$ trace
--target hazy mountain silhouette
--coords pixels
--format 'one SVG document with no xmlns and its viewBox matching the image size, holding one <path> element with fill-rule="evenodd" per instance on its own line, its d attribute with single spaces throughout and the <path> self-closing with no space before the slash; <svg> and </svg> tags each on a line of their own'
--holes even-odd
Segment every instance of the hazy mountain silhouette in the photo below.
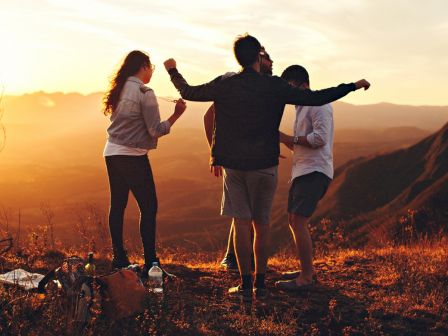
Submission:
<svg viewBox="0 0 448 336">
<path fill-rule="evenodd" d="M 37 92 L 20 96 L 4 96 L 4 103 L 6 110 L 4 122 L 24 123 L 33 121 L 29 118 L 38 118 L 51 124 L 57 124 L 59 129 L 64 129 L 81 125 L 89 126 L 89 122 L 96 120 L 101 116 L 102 93 L 93 93 L 85 96 L 74 92 L 69 94 Z M 366 105 L 354 105 L 338 101 L 333 104 L 335 112 L 335 124 L 337 129 L 383 129 L 393 127 L 416 127 L 426 130 L 435 131 L 448 120 L 448 106 L 410 106 L 385 103 Z M 202 117 L 210 103 L 189 102 L 187 111 L 179 122 L 182 127 L 194 128 L 202 126 Z M 160 109 L 162 116 L 167 116 L 174 110 L 174 103 L 159 99 Z M 282 125 L 292 125 L 295 115 L 293 111 L 293 106 L 287 106 L 284 116 Z M 57 122 L 70 118 L 70 125 L 62 125 Z"/>
<path fill-rule="evenodd" d="M 102 153 L 106 137 L 105 130 L 109 121 L 101 112 L 101 93 L 87 95 L 38 92 L 21 96 L 6 96 L 3 103 L 5 110 L 3 121 L 7 131 L 6 147 L 0 155 L 0 204 L 16 211 L 21 209 L 23 227 L 34 227 L 44 221 L 40 209 L 41 202 L 48 201 L 55 211 L 56 229 L 64 239 L 72 239 L 78 218 L 87 204 L 93 204 L 105 214 L 108 203 L 108 184 Z M 202 128 L 202 116 L 210 104 L 188 102 L 188 109 L 172 130 L 170 135 L 159 140 L 158 149 L 150 152 L 149 156 L 155 176 L 159 201 L 158 228 L 159 238 L 165 243 L 199 244 L 203 246 L 224 245 L 229 220 L 219 216 L 222 181 L 211 176 L 208 167 L 209 151 Z M 334 104 L 335 110 L 335 166 L 339 167 L 351 160 L 364 156 L 375 155 L 410 146 L 428 135 L 436 120 L 448 121 L 448 107 L 402 107 L 386 104 L 358 106 L 338 102 Z M 273 232 L 289 238 L 285 211 L 291 163 L 289 151 L 282 147 L 282 153 L 289 158 L 280 161 L 279 185 L 273 208 Z M 137 213 L 135 204 L 131 201 L 128 207 L 126 231 L 130 240 L 138 242 Z M 293 107 L 288 105 L 281 128 L 290 134 L 294 117 Z M 163 118 L 169 116 L 175 104 L 160 100 L 160 110 Z M 395 117 L 394 107 L 399 115 L 407 114 L 405 121 Z M 11 227 L 15 228 L 17 215 L 12 215 Z M 376 109 L 382 106 L 389 108 L 385 112 Z M 371 122 L 369 116 L 375 119 L 375 123 Z"/>
<path fill-rule="evenodd" d="M 344 165 L 337 170 L 335 178 L 328 193 L 322 202 L 318 215 L 345 220 L 345 230 L 362 241 L 391 238 L 402 233 L 403 226 L 407 225 L 409 230 L 420 232 L 433 232 L 448 227 L 448 123 L 442 129 L 414 145 L 408 148 L 377 156 L 355 160 Z"/>
</svg>

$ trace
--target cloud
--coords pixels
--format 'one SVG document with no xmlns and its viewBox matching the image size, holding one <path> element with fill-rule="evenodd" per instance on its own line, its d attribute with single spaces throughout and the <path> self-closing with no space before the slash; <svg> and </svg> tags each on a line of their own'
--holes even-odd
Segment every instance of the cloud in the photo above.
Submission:
<svg viewBox="0 0 448 336">
<path fill-rule="evenodd" d="M 86 92 L 104 89 L 105 78 L 130 49 L 141 49 L 149 52 L 153 61 L 161 67 L 164 58 L 175 57 L 195 83 L 208 80 L 222 72 L 238 69 L 232 53 L 232 44 L 236 35 L 248 32 L 259 38 L 274 59 L 274 70 L 277 74 L 290 63 L 299 63 L 308 67 L 317 78 L 323 78 L 319 85 L 327 85 L 327 79 L 332 81 L 360 74 L 372 76 L 380 82 L 369 95 L 385 95 L 381 101 L 398 96 L 397 78 L 409 80 L 425 77 L 440 87 L 445 80 L 442 73 L 448 71 L 448 41 L 446 37 L 448 32 L 448 2 L 444 0 L 430 0 L 410 3 L 405 0 L 343 0 L 339 1 L 321 0 L 307 1 L 285 0 L 274 1 L 262 0 L 231 0 L 223 2 L 214 2 L 207 0 L 182 1 L 142 0 L 127 1 L 121 0 L 81 0 L 77 1 L 59 0 L 36 1 L 23 0 L 18 3 L 5 1 L 0 12 L 0 36 L 11 45 L 10 49 L 17 54 L 27 53 L 34 56 L 23 65 L 23 74 L 34 73 L 33 81 L 22 79 L 24 88 L 32 85 L 35 89 L 62 90 L 61 85 Z M 171 85 L 163 75 L 156 75 L 152 84 L 164 90 Z M 416 81 L 415 90 L 423 90 Z"/>
</svg>

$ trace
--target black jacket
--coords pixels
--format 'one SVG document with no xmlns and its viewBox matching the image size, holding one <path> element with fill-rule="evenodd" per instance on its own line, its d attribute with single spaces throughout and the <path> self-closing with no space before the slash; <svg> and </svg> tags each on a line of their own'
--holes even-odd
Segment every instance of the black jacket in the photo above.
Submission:
<svg viewBox="0 0 448 336">
<path fill-rule="evenodd" d="M 279 127 L 285 104 L 318 106 L 332 102 L 355 90 L 355 84 L 342 84 L 337 87 L 316 91 L 298 89 L 291 86 L 279 77 L 263 75 L 248 67 L 236 75 L 226 78 L 219 77 L 208 83 L 197 86 L 190 86 L 176 68 L 169 70 L 171 80 L 184 99 L 194 101 L 213 101 L 215 105 L 215 126 L 211 153 L 213 165 L 219 165 L 227 168 L 241 170 L 253 170 L 262 169 L 278 165 L 279 149 Z"/>
</svg>

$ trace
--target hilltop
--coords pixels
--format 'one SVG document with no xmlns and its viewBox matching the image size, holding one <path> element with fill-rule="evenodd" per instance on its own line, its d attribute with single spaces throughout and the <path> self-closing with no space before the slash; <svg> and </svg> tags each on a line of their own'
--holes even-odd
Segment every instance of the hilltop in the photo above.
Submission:
<svg viewBox="0 0 448 336">
<path fill-rule="evenodd" d="M 336 172 L 336 176 L 328 193 L 322 203 L 317 215 L 344 221 L 344 230 L 354 241 L 375 241 L 402 238 L 405 228 L 413 234 L 422 233 L 432 234 L 448 229 L 448 123 L 442 129 L 412 146 L 394 151 L 381 155 L 353 160 L 339 168 Z"/>
<path fill-rule="evenodd" d="M 342 334 L 347 335 L 372 334 L 397 335 L 446 335 L 448 331 L 448 275 L 447 271 L 448 247 L 445 239 L 437 243 L 429 244 L 423 242 L 418 245 L 364 250 L 339 250 L 317 258 L 315 264 L 319 281 L 313 291 L 295 294 L 287 294 L 272 288 L 274 282 L 281 277 L 279 272 L 291 269 L 297 262 L 286 252 L 270 259 L 267 281 L 271 291 L 270 297 L 264 301 L 246 305 L 226 295 L 227 288 L 237 283 L 237 276 L 220 270 L 217 261 L 220 255 L 200 252 L 192 253 L 167 251 L 161 254 L 163 263 L 169 271 L 177 275 L 178 279 L 165 285 L 165 293 L 162 301 L 148 295 L 145 311 L 137 316 L 119 321 L 105 321 L 97 311 L 94 320 L 85 331 L 85 335 L 143 335 L 147 334 L 168 335 L 300 335 Z M 35 294 L 0 285 L 0 333 L 5 336 L 18 334 L 61 335 L 67 334 L 65 322 L 64 297 L 50 291 L 44 299 L 39 299 Z M 1 272 L 21 266 L 42 273 L 58 262 L 53 253 L 27 259 L 10 255 L 0 259 Z M 111 261 L 98 257 L 98 271 L 103 274 L 109 266 Z"/>
</svg>

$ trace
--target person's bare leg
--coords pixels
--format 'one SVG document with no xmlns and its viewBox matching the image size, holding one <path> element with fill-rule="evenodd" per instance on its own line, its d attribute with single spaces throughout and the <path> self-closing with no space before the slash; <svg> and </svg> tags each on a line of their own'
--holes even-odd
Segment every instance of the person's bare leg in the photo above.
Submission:
<svg viewBox="0 0 448 336">
<path fill-rule="evenodd" d="M 313 251 L 311 237 L 308 228 L 308 222 L 309 218 L 294 214 L 289 214 L 289 223 L 290 227 L 297 250 L 298 257 L 300 261 L 301 269 L 300 276 L 295 280 L 298 285 L 310 284 L 312 280 L 314 272 L 313 263 Z"/>
<path fill-rule="evenodd" d="M 238 266 L 243 285 L 249 286 L 248 280 L 246 279 L 251 279 L 251 265 L 250 258 L 252 249 L 251 242 L 251 220 L 247 220 L 239 219 L 235 218 L 233 222 L 234 224 L 234 243 Z M 252 283 L 249 285 L 252 286 Z"/>
<path fill-rule="evenodd" d="M 234 232 L 234 221 L 232 218 L 232 221 L 229 234 L 226 255 L 235 255 L 235 251 L 233 242 Z"/>
<path fill-rule="evenodd" d="M 269 256 L 270 240 L 270 229 L 269 224 L 261 224 L 254 220 L 254 231 L 255 233 L 254 238 L 254 242 L 255 266 L 255 274 L 265 274 L 267 267 L 267 261 Z"/>
<path fill-rule="evenodd" d="M 234 220 L 232 220 L 231 226 L 228 239 L 228 243 L 226 253 L 226 255 L 236 255 L 233 239 L 234 233 Z M 251 227 L 251 242 L 254 242 L 254 229 L 255 228 Z"/>
</svg>

